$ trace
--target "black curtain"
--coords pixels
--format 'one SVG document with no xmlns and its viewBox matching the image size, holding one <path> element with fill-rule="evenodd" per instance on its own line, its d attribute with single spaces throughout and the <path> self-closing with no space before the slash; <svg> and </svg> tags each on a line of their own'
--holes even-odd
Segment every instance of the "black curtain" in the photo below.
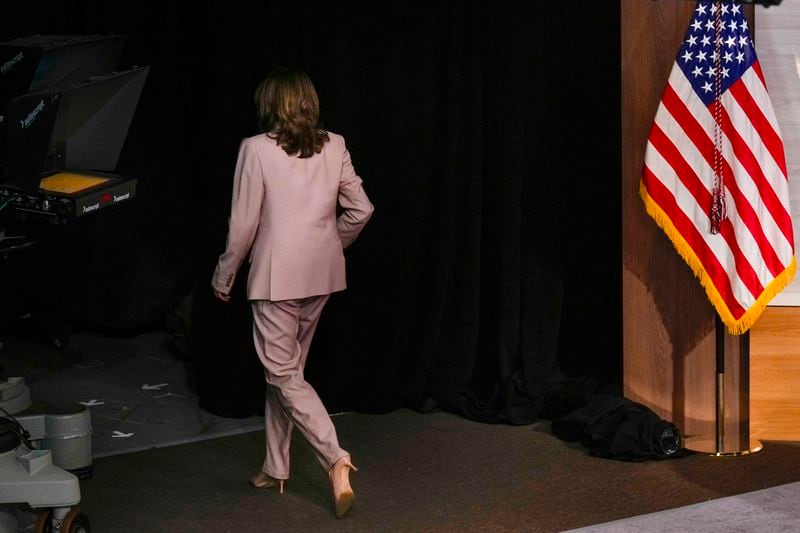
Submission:
<svg viewBox="0 0 800 533">
<path fill-rule="evenodd" d="M 156 11 L 125 5 L 63 6 L 24 28 L 9 20 L 2 22 L 7 37 L 38 33 L 128 33 L 124 62 L 152 67 L 119 167 L 139 178 L 139 197 L 125 209 L 84 222 L 84 283 L 125 285 L 118 298 L 107 291 L 82 299 L 83 318 L 127 325 L 156 320 L 189 294 L 202 306 L 200 331 L 213 332 L 215 316 L 229 316 L 206 293 L 217 256 L 224 247 L 233 166 L 239 140 L 256 132 L 252 94 L 259 80 L 277 65 L 299 66 L 309 72 L 319 91 L 324 126 L 345 136 L 353 161 L 377 212 L 347 255 L 349 290 L 333 296 L 324 313 L 305 372 L 331 410 L 387 411 L 404 405 L 424 410 L 436 405 L 485 422 L 528 423 L 537 418 L 545 390 L 555 376 L 592 375 L 614 380 L 620 368 L 619 247 L 620 156 L 619 99 L 619 5 L 605 2 L 482 2 L 231 2 L 192 6 L 192 24 L 183 9 L 162 3 Z M 96 243 L 110 234 L 127 238 L 113 254 L 104 254 Z M 201 366 L 225 355 L 203 350 L 200 342 L 193 355 Z M 261 377 L 250 371 L 229 378 L 251 384 Z M 119 269 L 130 277 L 124 279 L 101 274 Z M 248 304 L 240 297 L 231 304 L 240 310 Z M 237 349 L 248 341 L 236 338 Z"/>
</svg>

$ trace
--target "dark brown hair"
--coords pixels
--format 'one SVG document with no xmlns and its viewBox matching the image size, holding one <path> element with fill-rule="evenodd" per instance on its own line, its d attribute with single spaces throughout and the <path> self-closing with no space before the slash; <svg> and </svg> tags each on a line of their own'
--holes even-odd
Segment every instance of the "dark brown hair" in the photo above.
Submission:
<svg viewBox="0 0 800 533">
<path fill-rule="evenodd" d="M 297 154 L 301 158 L 307 158 L 321 151 L 325 142 L 329 140 L 328 132 L 319 127 L 319 100 L 315 89 L 308 75 L 298 69 L 278 68 L 268 75 L 258 87 L 255 93 L 255 104 L 260 127 L 271 138 L 275 139 L 287 154 L 291 156 Z"/>
</svg>

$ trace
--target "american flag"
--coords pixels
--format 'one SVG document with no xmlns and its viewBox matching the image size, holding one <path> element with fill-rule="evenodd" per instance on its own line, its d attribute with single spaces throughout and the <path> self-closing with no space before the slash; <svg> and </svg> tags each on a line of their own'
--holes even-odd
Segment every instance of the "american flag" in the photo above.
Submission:
<svg viewBox="0 0 800 533">
<path fill-rule="evenodd" d="M 792 278 L 796 268 L 786 166 L 782 140 L 742 6 L 734 2 L 699 1 L 697 5 L 670 75 L 648 139 L 640 191 L 648 213 L 665 232 L 699 279 L 715 309 L 732 334 L 742 334 L 755 322 L 771 298 L 781 291 Z"/>
</svg>

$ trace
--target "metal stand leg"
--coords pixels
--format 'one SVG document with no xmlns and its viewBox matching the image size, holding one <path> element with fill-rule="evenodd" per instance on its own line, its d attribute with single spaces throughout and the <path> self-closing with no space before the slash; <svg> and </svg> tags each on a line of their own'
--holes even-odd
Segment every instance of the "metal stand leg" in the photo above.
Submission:
<svg viewBox="0 0 800 533">
<path fill-rule="evenodd" d="M 715 321 L 716 347 L 716 432 L 715 438 L 704 436 L 690 437 L 685 440 L 685 449 L 715 456 L 737 456 L 755 453 L 763 449 L 762 443 L 755 439 L 749 438 L 749 427 L 746 436 L 741 437 L 739 442 L 729 442 L 725 440 L 725 412 L 724 408 L 725 358 L 725 328 L 720 317 L 716 314 Z"/>
</svg>

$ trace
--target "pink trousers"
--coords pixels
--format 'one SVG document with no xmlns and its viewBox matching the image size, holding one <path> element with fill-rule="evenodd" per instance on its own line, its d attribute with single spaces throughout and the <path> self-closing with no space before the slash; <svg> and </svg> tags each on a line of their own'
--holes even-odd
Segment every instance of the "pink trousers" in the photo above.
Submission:
<svg viewBox="0 0 800 533">
<path fill-rule="evenodd" d="M 275 479 L 289 479 L 290 463 L 289 453 L 293 427 L 297 427 L 313 449 L 318 460 L 326 471 L 339 459 L 350 454 L 339 447 L 335 429 L 328 413 L 314 389 L 304 378 L 304 368 L 312 338 L 318 323 L 321 312 L 330 295 L 324 295 L 301 299 L 277 301 L 251 300 L 254 322 L 254 342 L 257 353 L 264 367 L 267 386 L 265 410 L 265 426 L 266 456 L 262 468 L 263 472 Z"/>
</svg>

